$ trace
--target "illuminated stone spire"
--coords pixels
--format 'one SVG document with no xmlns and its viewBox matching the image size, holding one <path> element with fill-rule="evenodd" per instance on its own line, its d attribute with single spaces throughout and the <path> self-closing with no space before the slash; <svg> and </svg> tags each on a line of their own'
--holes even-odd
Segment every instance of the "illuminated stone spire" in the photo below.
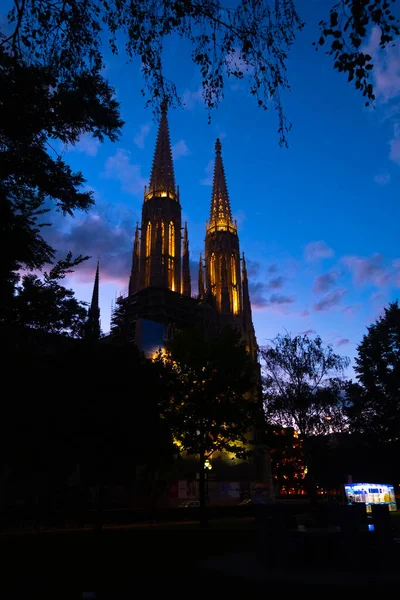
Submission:
<svg viewBox="0 0 400 600">
<path fill-rule="evenodd" d="M 139 288 L 139 276 L 140 270 L 139 266 L 140 262 L 140 242 L 139 225 L 137 221 L 136 227 L 132 257 L 132 265 L 130 278 L 129 283 L 129 295 L 133 294 L 137 292 Z"/>
<path fill-rule="evenodd" d="M 174 196 L 176 191 L 172 153 L 167 115 L 167 102 L 163 102 L 161 109 L 161 116 L 157 138 L 149 186 L 149 192 L 157 195 L 163 192 L 169 192 Z"/>
<path fill-rule="evenodd" d="M 191 283 L 190 268 L 189 245 L 188 232 L 187 228 L 187 224 L 185 221 L 183 242 L 182 265 L 182 294 L 186 296 L 191 296 Z"/>
<path fill-rule="evenodd" d="M 200 253 L 199 265 L 198 284 L 198 295 L 199 299 L 203 299 L 205 296 L 204 274 L 204 269 L 203 262 L 202 253 Z"/>
<path fill-rule="evenodd" d="M 213 183 L 212 196 L 210 215 L 210 226 L 218 225 L 228 227 L 229 226 L 233 227 L 232 217 L 228 192 L 224 168 L 221 152 L 222 147 L 219 138 L 217 138 L 215 146 L 216 155 L 215 159 Z"/>
<path fill-rule="evenodd" d="M 87 321 L 85 325 L 85 337 L 92 340 L 100 338 L 101 327 L 100 329 L 100 319 L 99 296 L 99 259 L 97 265 L 94 284 L 92 296 L 91 304 L 88 310 L 88 317 Z"/>
</svg>

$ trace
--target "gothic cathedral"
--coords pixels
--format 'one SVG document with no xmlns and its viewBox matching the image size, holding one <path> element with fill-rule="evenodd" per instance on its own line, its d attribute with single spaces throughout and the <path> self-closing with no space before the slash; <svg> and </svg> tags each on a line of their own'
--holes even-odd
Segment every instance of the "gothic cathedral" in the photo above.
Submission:
<svg viewBox="0 0 400 600">
<path fill-rule="evenodd" d="M 173 162 L 166 108 L 162 109 L 149 187 L 144 190 L 141 225 L 137 224 L 134 238 L 132 264 L 128 295 L 118 300 L 119 304 L 128 304 L 129 339 L 147 354 L 157 349 L 172 335 L 173 329 L 202 323 L 206 330 L 230 325 L 240 330 L 251 354 L 256 358 L 257 346 L 252 318 L 245 258 L 241 255 L 236 221 L 233 222 L 222 156 L 221 142 L 217 138 L 210 216 L 206 224 L 204 260 L 200 254 L 197 297 L 192 296 L 187 223 L 182 228 L 180 194 L 175 181 Z"/>
</svg>

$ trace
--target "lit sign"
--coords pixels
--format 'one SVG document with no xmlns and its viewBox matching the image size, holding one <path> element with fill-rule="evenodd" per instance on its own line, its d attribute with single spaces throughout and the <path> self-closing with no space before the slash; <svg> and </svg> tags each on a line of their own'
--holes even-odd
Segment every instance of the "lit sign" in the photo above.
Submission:
<svg viewBox="0 0 400 600">
<path fill-rule="evenodd" d="M 352 484 L 345 484 L 344 487 L 347 500 L 349 504 L 361 503 L 365 503 L 367 512 L 371 512 L 372 508 L 371 507 L 372 504 L 387 504 L 389 507 L 389 511 L 396 511 L 397 509 L 396 501 L 395 497 L 394 486 L 385 484 L 367 483 L 356 483 Z"/>
</svg>

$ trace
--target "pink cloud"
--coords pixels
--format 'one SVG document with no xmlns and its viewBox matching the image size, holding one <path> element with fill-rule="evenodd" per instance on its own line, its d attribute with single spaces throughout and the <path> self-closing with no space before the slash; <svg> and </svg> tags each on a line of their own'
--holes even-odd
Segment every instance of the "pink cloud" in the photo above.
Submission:
<svg viewBox="0 0 400 600">
<path fill-rule="evenodd" d="M 346 291 L 342 288 L 338 288 L 337 290 L 334 290 L 325 295 L 321 300 L 314 304 L 313 308 L 317 312 L 327 311 L 333 308 L 338 305 L 341 301 L 342 297 L 345 295 Z"/>
<path fill-rule="evenodd" d="M 323 241 L 314 241 L 306 245 L 304 252 L 305 260 L 308 262 L 314 262 L 320 259 L 326 258 L 330 258 L 334 256 L 334 251 Z"/>
<path fill-rule="evenodd" d="M 315 293 L 319 293 L 328 291 L 331 288 L 335 286 L 338 280 L 341 276 L 340 272 L 336 270 L 333 270 L 325 274 L 318 276 L 315 281 L 313 288 Z"/>
<path fill-rule="evenodd" d="M 299 315 L 300 317 L 304 318 L 310 315 L 310 312 L 307 310 L 302 311 Z"/>
<path fill-rule="evenodd" d="M 368 284 L 372 284 L 379 287 L 388 283 L 392 275 L 391 271 L 384 263 L 384 258 L 382 254 L 375 253 L 371 257 L 349 256 L 343 257 L 342 262 L 352 273 L 355 283 L 359 285 Z"/>
<path fill-rule="evenodd" d="M 351 342 L 350 341 L 348 338 L 340 338 L 336 344 L 338 346 L 342 346 L 346 345 Z"/>
</svg>

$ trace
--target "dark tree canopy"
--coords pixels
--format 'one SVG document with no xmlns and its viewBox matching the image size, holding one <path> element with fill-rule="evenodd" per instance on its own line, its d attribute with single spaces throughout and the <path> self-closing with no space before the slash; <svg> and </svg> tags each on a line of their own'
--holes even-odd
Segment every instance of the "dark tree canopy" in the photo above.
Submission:
<svg viewBox="0 0 400 600">
<path fill-rule="evenodd" d="M 357 349 L 358 355 L 355 360 L 355 368 L 358 384 L 350 384 L 348 390 L 348 399 L 351 404 L 348 411 L 352 427 L 356 431 L 364 433 L 382 442 L 397 442 L 400 438 L 400 308 L 397 301 L 385 308 L 384 315 L 368 328 L 368 332 Z"/>
<path fill-rule="evenodd" d="M 74 260 L 69 253 L 65 260 L 59 260 L 49 273 L 45 272 L 41 278 L 34 274 L 27 274 L 22 277 L 21 284 L 16 286 L 16 294 L 6 308 L 4 319 L 0 320 L 0 323 L 38 330 L 43 332 L 60 334 L 72 337 L 83 337 L 87 315 L 85 304 L 76 299 L 73 291 L 62 286 L 60 282 L 67 274 L 72 272 L 74 267 L 87 258 L 81 256 Z"/>
<path fill-rule="evenodd" d="M 140 57 L 144 82 L 144 92 L 157 111 L 163 98 L 180 103 L 175 83 L 166 77 L 163 62 L 163 50 L 169 36 L 173 34 L 190 43 L 192 50 L 191 58 L 201 72 L 204 100 L 210 110 L 218 105 L 222 98 L 227 77 L 248 78 L 250 91 L 261 108 L 273 105 L 278 114 L 280 141 L 285 143 L 289 124 L 285 117 L 281 101 L 281 92 L 289 87 L 286 75 L 286 63 L 288 52 L 303 24 L 297 9 L 297 0 L 238 0 L 234 5 L 218 0 L 133 0 L 126 2 L 111 0 L 73 0 L 49 2 L 45 0 L 14 0 L 14 5 L 8 17 L 9 29 L 2 36 L 1 45 L 14 56 L 30 60 L 50 67 L 60 80 L 69 80 L 74 72 L 79 76 L 88 69 L 99 76 L 103 65 L 102 44 L 105 37 L 114 53 L 124 50 L 129 59 Z M 381 28 L 381 48 L 385 47 L 399 32 L 399 22 L 392 9 L 395 0 L 343 0 L 334 5 L 327 20 L 320 23 L 321 34 L 317 46 L 331 43 L 328 52 L 333 56 L 335 69 L 345 72 L 369 101 L 375 99 L 370 78 L 372 59 L 362 51 L 362 42 L 375 24 Z"/>
<path fill-rule="evenodd" d="M 336 355 L 330 345 L 324 347 L 320 336 L 312 339 L 305 335 L 291 336 L 287 334 L 277 336 L 269 347 L 264 348 L 261 352 L 262 360 L 265 408 L 267 417 L 271 422 L 286 427 L 295 427 L 303 437 L 339 430 L 343 427 L 343 402 L 341 396 L 344 384 L 341 377 L 345 368 L 349 365 L 349 359 Z"/>
</svg>

